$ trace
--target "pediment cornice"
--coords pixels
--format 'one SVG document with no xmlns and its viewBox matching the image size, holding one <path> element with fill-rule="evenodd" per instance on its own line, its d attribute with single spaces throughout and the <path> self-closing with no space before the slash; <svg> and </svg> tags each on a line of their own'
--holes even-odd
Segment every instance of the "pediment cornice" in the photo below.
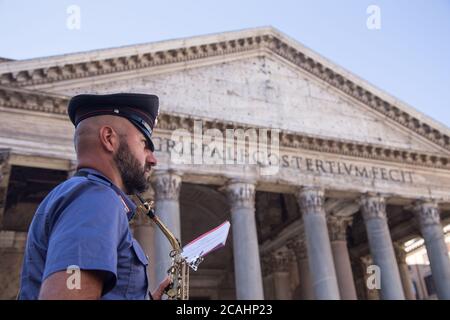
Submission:
<svg viewBox="0 0 450 320">
<path fill-rule="evenodd" d="M 272 28 L 260 28 L 240 32 L 228 33 L 224 35 L 197 37 L 190 41 L 176 41 L 142 45 L 138 45 L 134 47 L 113 49 L 87 53 L 83 56 L 79 54 L 67 55 L 66 59 L 56 59 L 54 65 L 47 63 L 45 58 L 26 61 L 3 62 L 0 66 L 0 85 L 18 88 L 111 74 L 180 63 L 245 52 L 257 51 L 262 55 L 268 52 L 286 60 L 312 75 L 320 79 L 412 131 L 434 143 L 450 151 L 450 130 L 416 111 L 403 106 L 403 104 L 386 98 L 377 90 L 329 62 Z M 51 56 L 48 61 L 53 61 Z"/>
<path fill-rule="evenodd" d="M 66 63 L 59 63 L 52 66 L 38 67 L 45 63 L 28 64 L 24 64 L 24 68 L 14 67 L 16 62 L 19 67 L 22 61 L 3 63 L 0 67 L 0 85 L 19 88 L 24 87 L 97 76 L 173 64 L 182 62 L 187 63 L 191 61 L 232 54 L 257 50 L 262 54 L 268 51 L 286 60 L 361 102 L 371 108 L 445 149 L 450 150 L 450 131 L 440 126 L 430 124 L 430 121 L 424 121 L 420 115 L 414 115 L 393 103 L 388 101 L 359 82 L 351 78 L 342 70 L 337 71 L 323 59 L 319 61 L 317 55 L 311 52 L 305 53 L 298 49 L 300 45 L 271 28 L 265 28 L 236 33 L 236 38 L 226 37 L 205 37 L 205 43 L 200 42 L 201 37 L 185 46 L 188 42 L 177 42 L 178 48 L 165 45 L 149 47 L 147 53 L 142 46 L 135 50 L 111 49 L 111 51 L 117 52 L 120 56 L 96 55 L 86 55 L 87 60 L 83 61 L 78 57 L 72 64 L 69 55 Z"/>
</svg>

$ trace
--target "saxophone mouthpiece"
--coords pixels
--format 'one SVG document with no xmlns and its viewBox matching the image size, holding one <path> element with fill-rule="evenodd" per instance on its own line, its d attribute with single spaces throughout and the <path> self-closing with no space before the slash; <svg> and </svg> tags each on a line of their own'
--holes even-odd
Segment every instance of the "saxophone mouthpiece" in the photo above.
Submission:
<svg viewBox="0 0 450 320">
<path fill-rule="evenodd" d="M 155 217 L 154 201 L 150 201 L 149 203 L 146 202 L 145 204 L 148 210 L 147 212 L 147 216 L 152 219 Z"/>
<path fill-rule="evenodd" d="M 148 202 L 143 199 L 142 196 L 136 193 L 132 197 L 137 205 L 139 211 L 145 213 L 148 217 L 152 219 L 155 218 L 154 201 L 152 201 Z"/>
</svg>

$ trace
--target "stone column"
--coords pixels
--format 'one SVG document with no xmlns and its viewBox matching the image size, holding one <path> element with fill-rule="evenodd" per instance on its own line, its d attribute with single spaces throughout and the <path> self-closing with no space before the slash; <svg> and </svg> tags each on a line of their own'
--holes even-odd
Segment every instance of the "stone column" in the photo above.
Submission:
<svg viewBox="0 0 450 320">
<path fill-rule="evenodd" d="M 399 269 L 405 297 L 408 300 L 416 300 L 415 296 L 412 282 L 410 274 L 406 260 L 406 253 L 402 244 L 398 243 L 394 243 L 394 249 Z"/>
<path fill-rule="evenodd" d="M 238 300 L 259 300 L 263 299 L 263 291 L 260 259 L 255 217 L 255 187 L 252 183 L 240 181 L 231 181 L 225 188 L 226 193 L 230 202 L 231 210 L 233 241 L 233 248 L 236 286 L 236 296 Z"/>
<path fill-rule="evenodd" d="M 328 226 L 333 256 L 339 288 L 340 296 L 344 300 L 356 300 L 357 298 L 353 275 L 347 244 L 347 226 L 351 224 L 352 218 L 350 217 L 341 217 L 329 215 L 328 218 Z"/>
<path fill-rule="evenodd" d="M 381 282 L 380 286 L 381 295 L 381 299 L 386 300 L 401 300 L 405 299 L 398 267 L 396 261 L 393 247 L 387 221 L 385 201 L 384 197 L 373 195 L 366 195 L 361 198 L 362 212 L 366 227 L 369 244 L 370 249 L 374 264 L 380 268 L 380 274 Z"/>
<path fill-rule="evenodd" d="M 8 188 L 10 174 L 11 170 L 11 166 L 9 160 L 10 153 L 8 149 L 0 149 L 0 231 L 2 228 L 4 211 L 6 203 L 7 192 Z"/>
<path fill-rule="evenodd" d="M 291 299 L 291 295 L 290 280 L 289 273 L 290 261 L 289 253 L 284 251 L 276 252 L 270 255 L 270 263 L 272 267 L 273 278 L 274 284 L 274 291 L 275 299 L 280 300 L 287 300 Z"/>
<path fill-rule="evenodd" d="M 9 149 L 0 149 L 0 185 L 9 175 L 9 168 L 10 170 L 9 158 L 10 154 Z"/>
<path fill-rule="evenodd" d="M 363 274 L 363 284 L 365 292 L 366 298 L 368 300 L 380 300 L 380 290 L 372 287 L 374 275 L 369 267 L 373 265 L 374 263 L 372 257 L 369 255 L 365 256 L 360 257 L 360 267 L 362 268 Z M 369 285 L 370 282 L 370 287 Z"/>
<path fill-rule="evenodd" d="M 271 262 L 271 254 L 267 253 L 262 255 L 260 259 L 261 261 L 261 269 L 263 282 L 263 286 L 264 298 L 267 300 L 274 300 L 275 298 L 275 293 L 273 268 Z"/>
<path fill-rule="evenodd" d="M 13 300 L 17 298 L 18 291 L 20 284 L 20 273 L 22 266 L 27 237 L 27 232 L 22 232 L 6 230 L 1 230 L 0 235 L 0 300 Z"/>
<path fill-rule="evenodd" d="M 155 171 L 152 177 L 152 184 L 155 195 L 155 213 L 174 235 L 181 241 L 180 214 L 179 195 L 181 184 L 181 176 L 173 171 Z M 154 263 L 155 267 L 155 276 L 156 284 L 159 284 L 167 275 L 167 271 L 171 264 L 171 259 L 169 255 L 172 250 L 170 243 L 163 233 L 156 227 L 157 229 L 154 236 L 155 240 L 155 259 Z"/>
<path fill-rule="evenodd" d="M 414 211 L 418 221 L 422 235 L 424 239 L 430 264 L 432 275 L 436 289 L 438 298 L 448 300 L 450 299 L 450 263 L 447 246 L 445 240 L 442 226 L 440 220 L 440 214 L 437 203 L 428 202 L 417 202 L 414 207 Z"/>
<path fill-rule="evenodd" d="M 300 189 L 297 195 L 298 202 L 302 212 L 309 264 L 312 276 L 312 282 L 315 298 L 321 300 L 337 300 L 340 298 L 336 275 L 327 227 L 326 216 L 324 208 L 324 194 L 323 190 L 317 188 L 309 187 Z"/>
<path fill-rule="evenodd" d="M 314 294 L 308 260 L 307 255 L 307 250 L 306 245 L 304 240 L 300 239 L 296 239 L 291 241 L 287 244 L 288 248 L 294 252 L 297 263 L 299 277 L 300 295 L 300 300 L 314 300 Z"/>
</svg>

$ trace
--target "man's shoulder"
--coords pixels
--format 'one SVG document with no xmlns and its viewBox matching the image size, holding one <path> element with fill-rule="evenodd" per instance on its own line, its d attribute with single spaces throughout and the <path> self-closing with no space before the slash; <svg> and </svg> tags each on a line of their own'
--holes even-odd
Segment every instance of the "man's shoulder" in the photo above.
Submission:
<svg viewBox="0 0 450 320">
<path fill-rule="evenodd" d="M 84 177 L 73 176 L 53 189 L 48 195 L 44 201 L 48 210 L 51 205 L 52 209 L 56 209 L 55 206 L 63 210 L 70 206 L 96 206 L 100 205 L 106 208 L 113 206 L 120 206 L 121 202 L 119 197 L 115 191 L 111 188 L 111 184 L 107 181 L 94 176 Z"/>
<path fill-rule="evenodd" d="M 43 214 L 47 223 L 47 228 L 51 228 L 59 221 L 73 221 L 73 219 L 79 219 L 96 220 L 99 224 L 103 221 L 116 221 L 121 224 L 126 225 L 127 221 L 123 204 L 118 195 L 108 184 L 107 181 L 101 181 L 84 177 L 72 177 L 59 185 L 48 195 L 38 208 L 37 215 Z"/>
<path fill-rule="evenodd" d="M 50 194 L 54 196 L 64 196 L 66 197 L 71 194 L 82 195 L 87 192 L 94 192 L 103 195 L 103 194 L 109 196 L 116 195 L 116 192 L 111 188 L 111 184 L 107 181 L 92 175 L 86 177 L 82 177 L 74 176 L 63 182 L 54 189 L 52 191 Z"/>
</svg>

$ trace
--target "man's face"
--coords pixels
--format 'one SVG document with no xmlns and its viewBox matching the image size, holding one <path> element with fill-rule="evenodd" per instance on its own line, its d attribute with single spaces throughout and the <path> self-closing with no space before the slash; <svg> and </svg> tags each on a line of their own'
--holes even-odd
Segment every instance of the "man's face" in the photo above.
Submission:
<svg viewBox="0 0 450 320">
<path fill-rule="evenodd" d="M 151 167 L 156 165 L 156 159 L 149 148 L 145 138 L 134 126 L 132 131 L 130 130 L 128 134 L 120 136 L 120 142 L 119 147 L 114 157 L 114 159 L 121 175 L 125 191 L 129 194 L 146 192 L 150 185 L 150 179 Z"/>
</svg>

